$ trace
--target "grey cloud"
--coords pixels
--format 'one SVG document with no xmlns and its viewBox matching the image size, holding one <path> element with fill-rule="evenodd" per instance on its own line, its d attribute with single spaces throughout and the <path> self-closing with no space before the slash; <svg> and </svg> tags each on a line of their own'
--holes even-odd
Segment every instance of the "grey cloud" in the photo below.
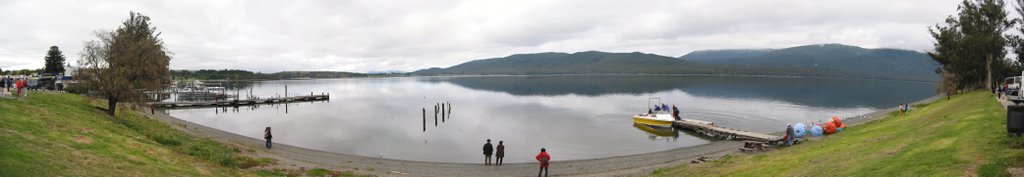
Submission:
<svg viewBox="0 0 1024 177">
<path fill-rule="evenodd" d="M 957 2 L 861 0 L 821 1 L 802 0 L 726 1 L 689 1 L 667 0 L 638 1 L 595 0 L 539 1 L 468 1 L 446 0 L 439 1 L 317 0 L 296 1 L 244 0 L 207 1 L 196 0 L 176 1 L 165 0 L 137 1 L 10 0 L 0 2 L 0 44 L 0 67 L 7 69 L 40 68 L 45 50 L 52 45 L 60 46 L 71 61 L 75 61 L 84 41 L 95 39 L 92 31 L 113 29 L 133 10 L 149 16 L 161 32 L 169 50 L 175 54 L 170 68 L 185 69 L 207 69 L 236 68 L 270 72 L 286 70 L 336 70 L 360 72 L 390 70 L 410 71 L 431 67 L 445 67 L 475 59 L 498 57 L 519 53 L 546 52 L 575 52 L 593 50 L 616 52 L 644 52 L 676 57 L 694 50 L 729 48 L 777 48 L 816 43 L 841 43 L 871 47 L 892 47 L 922 51 L 931 49 L 931 41 L 926 28 L 940 22 L 955 11 Z"/>
</svg>

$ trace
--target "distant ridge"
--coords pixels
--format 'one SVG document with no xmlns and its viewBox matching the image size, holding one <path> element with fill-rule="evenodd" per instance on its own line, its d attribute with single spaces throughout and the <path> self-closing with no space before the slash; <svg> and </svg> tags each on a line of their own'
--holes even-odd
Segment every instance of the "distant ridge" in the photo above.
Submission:
<svg viewBox="0 0 1024 177">
<path fill-rule="evenodd" d="M 818 70 L 830 70 L 843 71 L 851 73 L 857 73 L 861 76 L 877 78 L 886 76 L 899 79 L 935 81 L 940 78 L 933 71 L 941 65 L 932 59 L 926 54 L 909 50 L 893 49 L 866 49 L 861 47 L 838 44 L 816 44 L 773 50 L 761 50 L 755 51 L 742 49 L 736 50 L 698 51 L 679 57 L 680 59 L 697 63 L 718 66 L 741 67 L 776 67 L 799 68 Z"/>
<path fill-rule="evenodd" d="M 641 53 L 610 53 L 594 51 L 571 53 L 551 53 L 517 54 L 506 57 L 476 60 L 464 63 L 447 68 L 433 68 L 416 71 L 412 73 L 421 75 L 440 74 L 478 75 L 519 75 L 542 74 L 651 74 L 674 73 L 686 73 L 682 71 L 695 69 L 695 63 L 679 60 L 675 58 L 658 55 Z"/>
<path fill-rule="evenodd" d="M 929 81 L 935 81 L 939 78 L 933 71 L 940 66 L 924 53 L 897 49 L 866 49 L 861 47 L 838 44 L 817 44 L 778 49 L 736 49 L 695 51 L 677 58 L 637 52 L 629 53 L 611 53 L 595 51 L 572 53 L 554 53 L 516 54 L 505 57 L 476 60 L 445 68 L 432 68 L 415 71 L 411 75 L 527 75 L 550 74 L 718 74 L 741 75 L 804 76 L 812 76 Z"/>
</svg>

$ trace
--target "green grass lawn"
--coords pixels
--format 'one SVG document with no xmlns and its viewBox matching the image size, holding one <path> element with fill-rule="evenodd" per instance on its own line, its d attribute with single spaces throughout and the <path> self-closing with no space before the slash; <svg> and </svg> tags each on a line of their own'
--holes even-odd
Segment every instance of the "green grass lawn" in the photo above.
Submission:
<svg viewBox="0 0 1024 177">
<path fill-rule="evenodd" d="M 125 108 L 119 109 L 118 116 L 114 117 L 105 114 L 102 100 L 91 100 L 81 96 L 69 94 L 32 92 L 29 99 L 16 100 L 8 99 L 0 99 L 0 176 L 258 176 L 256 171 L 239 169 L 237 150 L 208 139 L 189 136 L 155 120 L 149 119 Z"/>
<path fill-rule="evenodd" d="M 891 114 L 886 118 L 851 127 L 847 130 L 818 140 L 812 140 L 802 144 L 765 153 L 727 157 L 717 161 L 701 164 L 689 164 L 655 171 L 653 176 L 1008 176 L 1007 167 L 1024 167 L 1024 151 L 1021 138 L 1008 137 L 1006 131 L 1006 111 L 989 93 L 978 91 L 955 96 L 950 100 L 941 100 L 925 105 L 917 106 L 911 113 L 901 115 Z"/>
</svg>

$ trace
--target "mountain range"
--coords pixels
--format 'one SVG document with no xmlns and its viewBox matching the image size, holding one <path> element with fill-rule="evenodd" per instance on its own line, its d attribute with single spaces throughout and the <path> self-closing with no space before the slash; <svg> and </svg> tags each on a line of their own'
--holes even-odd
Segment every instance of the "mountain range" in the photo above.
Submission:
<svg viewBox="0 0 1024 177">
<path fill-rule="evenodd" d="M 613 53 L 594 51 L 571 53 L 553 53 L 517 54 L 505 57 L 475 60 L 445 68 L 434 68 L 419 70 L 409 74 L 415 75 L 532 75 L 555 74 L 712 74 L 737 75 L 806 76 L 925 81 L 937 81 L 940 77 L 933 71 L 941 66 L 926 54 L 914 51 L 897 49 L 871 49 L 839 44 L 816 44 L 779 49 L 736 49 L 695 51 L 679 57 L 671 57 L 637 52 L 629 53 Z"/>
</svg>

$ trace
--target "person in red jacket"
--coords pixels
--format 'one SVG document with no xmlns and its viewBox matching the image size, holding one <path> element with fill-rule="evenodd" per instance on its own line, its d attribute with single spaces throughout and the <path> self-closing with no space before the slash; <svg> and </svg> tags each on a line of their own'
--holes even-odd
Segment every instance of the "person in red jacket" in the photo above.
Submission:
<svg viewBox="0 0 1024 177">
<path fill-rule="evenodd" d="M 15 86 L 16 84 L 17 95 L 14 96 L 19 97 L 20 97 L 22 93 L 22 91 L 23 83 L 21 79 L 19 79 L 17 80 Z"/>
<path fill-rule="evenodd" d="M 538 174 L 539 177 L 540 177 L 542 173 L 544 177 L 548 176 L 548 166 L 549 168 L 550 155 L 547 153 L 545 148 L 542 148 L 540 153 L 535 157 L 540 163 L 540 170 Z"/>
</svg>

